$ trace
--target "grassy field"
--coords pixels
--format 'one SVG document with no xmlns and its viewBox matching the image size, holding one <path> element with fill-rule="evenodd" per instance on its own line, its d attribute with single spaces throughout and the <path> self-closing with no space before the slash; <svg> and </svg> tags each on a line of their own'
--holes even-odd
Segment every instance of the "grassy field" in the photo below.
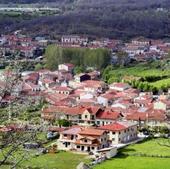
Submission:
<svg viewBox="0 0 170 169">
<path fill-rule="evenodd" d="M 119 74 L 124 76 L 125 75 L 132 75 L 140 77 L 144 77 L 142 78 L 149 76 L 168 76 L 170 72 L 170 71 L 167 67 L 167 69 L 162 69 L 162 65 L 161 67 L 157 62 L 152 62 L 154 63 L 142 63 L 134 65 L 130 67 L 121 67 L 111 70 L 113 71 L 108 72 L 113 75 L 115 74 Z"/>
<path fill-rule="evenodd" d="M 168 86 L 170 83 L 170 78 L 166 78 L 168 79 L 164 79 L 151 83 L 150 84 L 155 87 L 160 88 L 162 87 L 160 86 L 166 86 L 170 87 Z"/>
<path fill-rule="evenodd" d="M 164 159 L 144 157 L 126 157 L 122 156 L 124 157 L 119 157 L 114 159 L 110 161 L 104 162 L 104 163 L 97 166 L 93 169 L 169 169 L 170 163 L 170 159 Z"/>
<path fill-rule="evenodd" d="M 170 163 L 170 158 L 148 157 L 143 157 L 135 156 L 131 155 L 135 152 L 138 153 L 144 153 L 148 155 L 157 155 L 170 156 L 170 147 L 161 146 L 160 143 L 167 143 L 168 139 L 151 139 L 153 140 L 149 140 L 133 145 L 131 145 L 121 150 L 120 151 L 119 155 L 112 159 L 113 160 L 108 160 L 105 162 L 94 167 L 94 169 L 148 169 L 169 169 Z M 58 152 L 60 153 L 52 154 L 46 154 L 29 158 L 27 161 L 23 161 L 18 168 L 19 169 L 21 168 L 24 169 L 31 167 L 33 169 L 75 169 L 78 164 L 83 161 L 84 162 L 90 162 L 86 155 L 74 154 L 70 152 Z M 8 166 L 3 166 L 2 169 L 7 169 L 10 167 Z"/>
<path fill-rule="evenodd" d="M 105 80 L 109 83 L 118 82 L 124 80 L 134 87 L 145 91 L 153 91 L 153 88 L 158 91 L 161 90 L 167 90 L 170 86 L 170 71 L 169 67 L 165 67 L 163 63 L 162 64 L 158 62 L 155 62 L 151 63 L 142 63 L 138 64 L 128 67 L 120 67 L 114 68 L 103 75 L 104 79 Z M 137 77 L 138 81 L 137 79 L 138 84 L 136 85 L 133 84 L 133 83 Z M 147 87 L 145 87 L 141 84 L 143 84 L 146 86 L 146 82 L 148 86 Z"/>
<path fill-rule="evenodd" d="M 151 140 L 133 145 L 127 147 L 121 150 L 121 152 L 118 156 L 111 160 L 109 160 L 93 168 L 96 169 L 140 169 L 169 169 L 170 164 L 170 160 L 169 158 L 165 158 L 147 157 L 139 157 L 133 156 L 123 155 L 123 153 L 127 153 L 130 154 L 135 152 L 140 153 L 144 153 L 150 155 L 170 155 L 170 147 L 167 147 L 159 145 L 159 143 L 167 142 L 167 140 L 165 139 L 154 139 L 152 140 Z"/>
<path fill-rule="evenodd" d="M 134 153 L 134 152 L 147 154 L 152 155 L 162 155 L 164 156 L 169 155 L 170 157 L 170 147 L 168 147 L 160 145 L 161 144 L 167 143 L 168 141 L 168 139 L 163 139 L 159 138 L 161 139 L 154 139 L 143 142 L 129 146 L 126 148 L 122 149 L 123 154 L 124 152 L 129 154 Z"/>
<path fill-rule="evenodd" d="M 30 166 L 34 168 L 38 167 L 42 169 L 75 169 L 76 167 L 81 161 L 88 162 L 87 156 L 83 155 L 75 154 L 68 152 L 59 152 L 61 153 L 53 154 L 48 154 L 42 155 L 38 157 L 33 158 L 28 161 L 23 163 L 22 166 L 27 167 L 25 166 Z"/>
<path fill-rule="evenodd" d="M 18 167 L 17 165 L 17 169 L 53 169 L 75 169 L 78 164 L 83 161 L 88 163 L 89 161 L 89 160 L 86 155 L 75 154 L 70 152 L 58 152 L 60 153 L 52 154 L 46 154 L 35 157 L 33 157 L 27 160 L 28 161 L 23 161 Z M 10 169 L 10 166 L 5 165 L 0 167 L 2 169 Z"/>
</svg>

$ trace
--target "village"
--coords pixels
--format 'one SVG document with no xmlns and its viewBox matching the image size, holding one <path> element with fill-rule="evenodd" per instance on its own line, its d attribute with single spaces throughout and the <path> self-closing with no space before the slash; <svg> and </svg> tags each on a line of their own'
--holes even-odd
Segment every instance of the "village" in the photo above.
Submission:
<svg viewBox="0 0 170 169">
<path fill-rule="evenodd" d="M 5 108 L 18 98 L 22 99 L 22 103 L 27 103 L 28 98 L 32 99 L 32 106 L 41 100 L 43 104 L 40 110 L 40 114 L 38 124 L 32 124 L 30 120 L 19 120 L 14 123 L 12 114 L 9 114 L 7 125 L 1 125 L 0 130 L 3 133 L 18 132 L 18 130 L 25 131 L 33 127 L 36 128 L 41 127 L 42 131 L 46 133 L 46 137 L 53 140 L 51 145 L 58 148 L 56 150 L 61 150 L 94 155 L 98 154 L 100 158 L 97 158 L 97 160 L 114 157 L 117 153 L 118 149 L 127 145 L 136 143 L 152 135 L 156 137 L 169 137 L 169 133 L 170 123 L 169 119 L 170 107 L 170 90 L 156 94 L 152 92 L 145 92 L 133 87 L 124 81 L 107 84 L 101 77 L 101 71 L 94 69 L 88 72 L 84 72 L 76 74 L 74 72 L 76 65 L 69 63 L 61 63 L 56 70 L 43 69 L 37 70 L 25 70 L 19 74 L 20 78 L 18 83 L 14 85 L 14 89 L 6 93 L 1 99 L 1 107 Z M 142 62 L 147 62 L 153 60 L 161 60 L 166 59 L 170 48 L 170 43 L 159 40 L 149 40 L 141 37 L 133 39 L 130 43 L 124 43 L 120 40 L 98 39 L 90 41 L 87 37 L 83 36 L 73 35 L 62 36 L 60 41 L 56 40 L 49 40 L 43 37 L 37 37 L 33 39 L 21 36 L 17 31 L 14 35 L 3 35 L 0 39 L 0 46 L 1 54 L 0 58 L 4 61 L 11 60 L 11 62 L 19 60 L 36 61 L 36 63 L 42 62 L 44 51 L 48 44 L 54 43 L 61 47 L 80 48 L 88 48 L 92 50 L 98 48 L 106 48 L 111 50 L 112 54 L 109 62 L 113 65 L 120 61 L 115 52 L 121 50 L 128 54 L 124 61 L 125 65 L 133 61 Z M 5 90 L 7 81 L 17 75 L 17 72 L 5 69 L 1 72 L 0 79 L 0 88 Z"/>
<path fill-rule="evenodd" d="M 21 33 L 21 30 L 17 30 L 12 34 L 5 35 L 1 35 L 0 40 L 0 51 L 2 60 L 13 59 L 41 59 L 44 50 L 47 45 L 51 44 L 55 44 L 62 47 L 81 48 L 88 48 L 92 49 L 101 48 L 106 48 L 112 51 L 111 64 L 116 64 L 119 60 L 116 54 L 117 51 L 124 51 L 129 55 L 125 59 L 125 63 L 127 64 L 133 60 L 141 62 L 155 60 L 160 60 L 165 58 L 169 51 L 170 47 L 170 43 L 167 41 L 161 40 L 147 39 L 142 37 L 138 37 L 133 39 L 128 43 L 121 40 L 109 39 L 105 38 L 95 39 L 90 39 L 86 36 L 72 35 L 68 35 L 60 36 L 60 38 L 54 39 L 50 39 L 49 37 L 43 36 L 29 37 Z"/>
</svg>

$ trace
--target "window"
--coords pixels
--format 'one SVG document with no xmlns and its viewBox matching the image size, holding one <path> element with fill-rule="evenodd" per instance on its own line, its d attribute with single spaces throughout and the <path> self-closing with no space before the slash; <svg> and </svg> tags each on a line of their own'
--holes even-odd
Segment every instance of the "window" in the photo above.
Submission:
<svg viewBox="0 0 170 169">
<path fill-rule="evenodd" d="M 92 150 L 94 150 L 94 147 L 92 147 Z"/>
<path fill-rule="evenodd" d="M 115 133 L 116 132 L 112 132 L 113 136 Z"/>
<path fill-rule="evenodd" d="M 81 115 L 79 115 L 79 119 L 81 119 Z"/>
<path fill-rule="evenodd" d="M 85 115 L 85 119 L 86 118 L 89 116 Z"/>
<path fill-rule="evenodd" d="M 81 146 L 77 146 L 78 150 L 80 147 Z"/>
<path fill-rule="evenodd" d="M 91 116 L 92 120 L 94 120 L 94 115 Z"/>
<path fill-rule="evenodd" d="M 74 138 L 74 135 L 71 135 L 71 140 L 75 139 Z"/>
<path fill-rule="evenodd" d="M 86 138 L 84 141 L 87 142 Z"/>
</svg>

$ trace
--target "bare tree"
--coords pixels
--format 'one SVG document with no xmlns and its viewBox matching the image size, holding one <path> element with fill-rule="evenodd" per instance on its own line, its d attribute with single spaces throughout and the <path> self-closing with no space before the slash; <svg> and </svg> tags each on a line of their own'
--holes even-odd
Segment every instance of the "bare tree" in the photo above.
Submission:
<svg viewBox="0 0 170 169">
<path fill-rule="evenodd" d="M 40 100 L 29 98 L 23 97 L 21 94 L 23 81 L 22 81 L 20 69 L 17 63 L 14 65 L 12 70 L 7 70 L 6 74 L 4 77 L 3 82 L 3 86 L 0 87 L 0 102 L 1 106 L 3 105 L 3 109 L 5 109 L 4 119 L 0 119 L 5 125 L 0 129 L 2 129 L 0 133 L 0 151 L 1 157 L 0 162 L 0 166 L 4 165 L 8 165 L 7 164 L 11 166 L 11 168 L 16 168 L 23 160 L 28 158 L 30 155 L 29 151 L 23 148 L 23 144 L 30 142 L 36 142 L 37 140 L 37 130 L 39 130 L 39 127 L 32 129 L 28 128 L 29 122 L 28 124 L 24 124 L 20 123 L 22 125 L 21 129 L 20 127 L 13 129 L 9 127 L 17 117 L 23 113 L 23 112 L 31 107 L 36 106 L 40 101 Z M 5 99 L 7 98 L 11 98 L 7 101 L 5 107 L 3 104 Z"/>
</svg>

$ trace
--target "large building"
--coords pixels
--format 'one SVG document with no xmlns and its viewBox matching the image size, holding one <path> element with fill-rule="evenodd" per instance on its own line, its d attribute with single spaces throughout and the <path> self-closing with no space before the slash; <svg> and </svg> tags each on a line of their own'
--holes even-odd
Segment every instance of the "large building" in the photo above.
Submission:
<svg viewBox="0 0 170 169">
<path fill-rule="evenodd" d="M 63 44 L 80 44 L 87 43 L 88 42 L 88 38 L 86 37 L 75 35 L 64 35 L 66 36 L 62 36 L 61 41 Z"/>
<path fill-rule="evenodd" d="M 74 150 L 80 152 L 95 152 L 103 148 L 109 147 L 108 136 L 106 131 L 98 129 L 92 128 L 83 128 L 76 126 L 74 127 L 73 127 L 60 133 L 60 137 L 58 141 L 58 149 L 63 150 Z"/>
<path fill-rule="evenodd" d="M 112 145 L 116 145 L 118 144 L 125 143 L 135 140 L 137 137 L 137 123 L 133 123 L 129 122 L 125 121 L 127 122 L 117 122 L 110 124 L 102 126 L 101 126 L 98 128 L 106 131 L 107 131 L 109 136 L 109 140 L 111 141 Z"/>
</svg>

